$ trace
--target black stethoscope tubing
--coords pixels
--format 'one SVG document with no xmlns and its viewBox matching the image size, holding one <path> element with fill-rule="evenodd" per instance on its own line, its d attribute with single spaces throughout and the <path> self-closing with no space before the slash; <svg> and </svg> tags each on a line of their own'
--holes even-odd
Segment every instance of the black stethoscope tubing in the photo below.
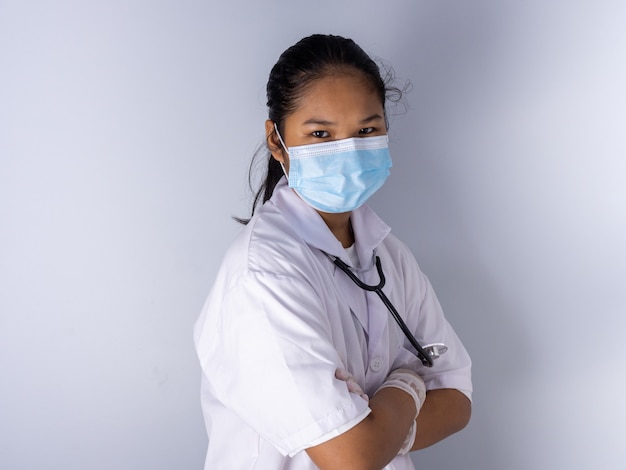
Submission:
<svg viewBox="0 0 626 470">
<path fill-rule="evenodd" d="M 380 280 L 377 285 L 369 285 L 363 282 L 355 275 L 347 264 L 337 257 L 328 256 L 333 260 L 333 263 L 349 276 L 352 281 L 359 287 L 364 290 L 376 293 L 383 302 L 406 337 L 417 352 L 417 356 L 425 367 L 433 367 L 433 359 L 422 347 L 413 335 L 402 318 L 397 311 L 389 299 L 382 290 L 385 284 L 385 277 L 382 268 L 379 256 L 376 256 L 375 261 Z"/>
</svg>

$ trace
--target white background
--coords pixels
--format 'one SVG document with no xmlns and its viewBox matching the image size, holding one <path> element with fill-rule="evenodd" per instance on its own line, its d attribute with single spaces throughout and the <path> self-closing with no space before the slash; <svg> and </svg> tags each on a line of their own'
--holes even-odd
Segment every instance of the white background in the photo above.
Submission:
<svg viewBox="0 0 626 470">
<path fill-rule="evenodd" d="M 394 66 L 399 79 L 412 81 L 405 114 L 391 118 L 393 175 L 370 203 L 414 251 L 474 361 L 474 416 L 467 430 L 415 456 L 419 469 L 621 469 L 625 467 L 626 305 L 626 52 L 625 3 L 618 1 L 316 1 L 213 2 L 191 1 L 0 1 L 0 469 L 201 469 L 206 441 L 199 403 L 199 371 L 190 333 L 226 247 L 240 227 L 229 217 L 246 215 L 250 195 L 245 183 L 249 160 L 263 136 L 264 88 L 269 70 L 282 50 L 312 32 L 330 32 L 352 37 L 369 52 Z"/>
</svg>

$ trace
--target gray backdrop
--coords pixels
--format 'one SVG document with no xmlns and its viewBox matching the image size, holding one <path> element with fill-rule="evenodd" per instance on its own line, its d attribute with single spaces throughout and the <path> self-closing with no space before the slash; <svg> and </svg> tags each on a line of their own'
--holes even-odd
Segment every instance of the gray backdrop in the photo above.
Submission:
<svg viewBox="0 0 626 470">
<path fill-rule="evenodd" d="M 434 285 L 449 318 L 473 355 L 475 393 L 473 421 L 464 432 L 414 456 L 419 469 L 624 469 L 625 374 L 626 252 L 626 92 L 626 5 L 618 1 L 344 1 L 203 2 L 186 0 L 81 2 L 77 1 L 27 2 L 0 0 L 0 469 L 201 469 L 206 441 L 199 403 L 199 373 L 190 334 L 224 250 L 240 227 L 229 217 L 247 213 L 246 169 L 253 151 L 263 137 L 264 87 L 269 70 L 281 51 L 310 32 L 332 32 L 352 37 L 371 53 L 393 65 L 399 78 L 413 82 L 406 113 L 391 118 L 392 177 L 370 203 L 412 249 Z"/>
</svg>

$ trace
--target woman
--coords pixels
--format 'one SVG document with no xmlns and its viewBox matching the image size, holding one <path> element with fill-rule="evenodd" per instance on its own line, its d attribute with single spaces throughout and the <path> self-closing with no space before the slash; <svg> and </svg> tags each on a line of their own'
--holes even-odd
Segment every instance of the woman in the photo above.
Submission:
<svg viewBox="0 0 626 470">
<path fill-rule="evenodd" d="M 389 228 L 363 203 L 386 180 L 391 164 L 387 147 L 386 86 L 375 63 L 351 40 L 336 36 L 316 35 L 303 39 L 283 53 L 270 73 L 267 89 L 269 117 L 265 124 L 268 153 L 268 175 L 254 203 L 262 196 L 263 202 L 227 253 L 195 329 L 196 346 L 203 371 L 202 402 L 209 438 L 206 469 L 414 469 L 407 452 L 428 446 L 463 428 L 469 421 L 471 385 L 469 356 L 443 315 L 432 288 L 407 247 L 391 234 Z M 371 286 L 380 282 L 377 260 L 385 275 L 384 292 L 419 343 L 445 343 L 450 349 L 431 365 L 419 357 L 377 293 L 361 289 L 345 270 Z"/>
</svg>

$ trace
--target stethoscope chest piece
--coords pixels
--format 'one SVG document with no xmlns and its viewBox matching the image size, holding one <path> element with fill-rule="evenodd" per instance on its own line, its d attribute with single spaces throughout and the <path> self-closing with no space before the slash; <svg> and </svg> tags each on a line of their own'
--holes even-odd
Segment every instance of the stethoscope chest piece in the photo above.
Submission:
<svg viewBox="0 0 626 470">
<path fill-rule="evenodd" d="M 423 346 L 423 350 L 433 359 L 437 359 L 446 352 L 447 352 L 448 348 L 445 344 L 441 343 L 434 343 Z"/>
</svg>

